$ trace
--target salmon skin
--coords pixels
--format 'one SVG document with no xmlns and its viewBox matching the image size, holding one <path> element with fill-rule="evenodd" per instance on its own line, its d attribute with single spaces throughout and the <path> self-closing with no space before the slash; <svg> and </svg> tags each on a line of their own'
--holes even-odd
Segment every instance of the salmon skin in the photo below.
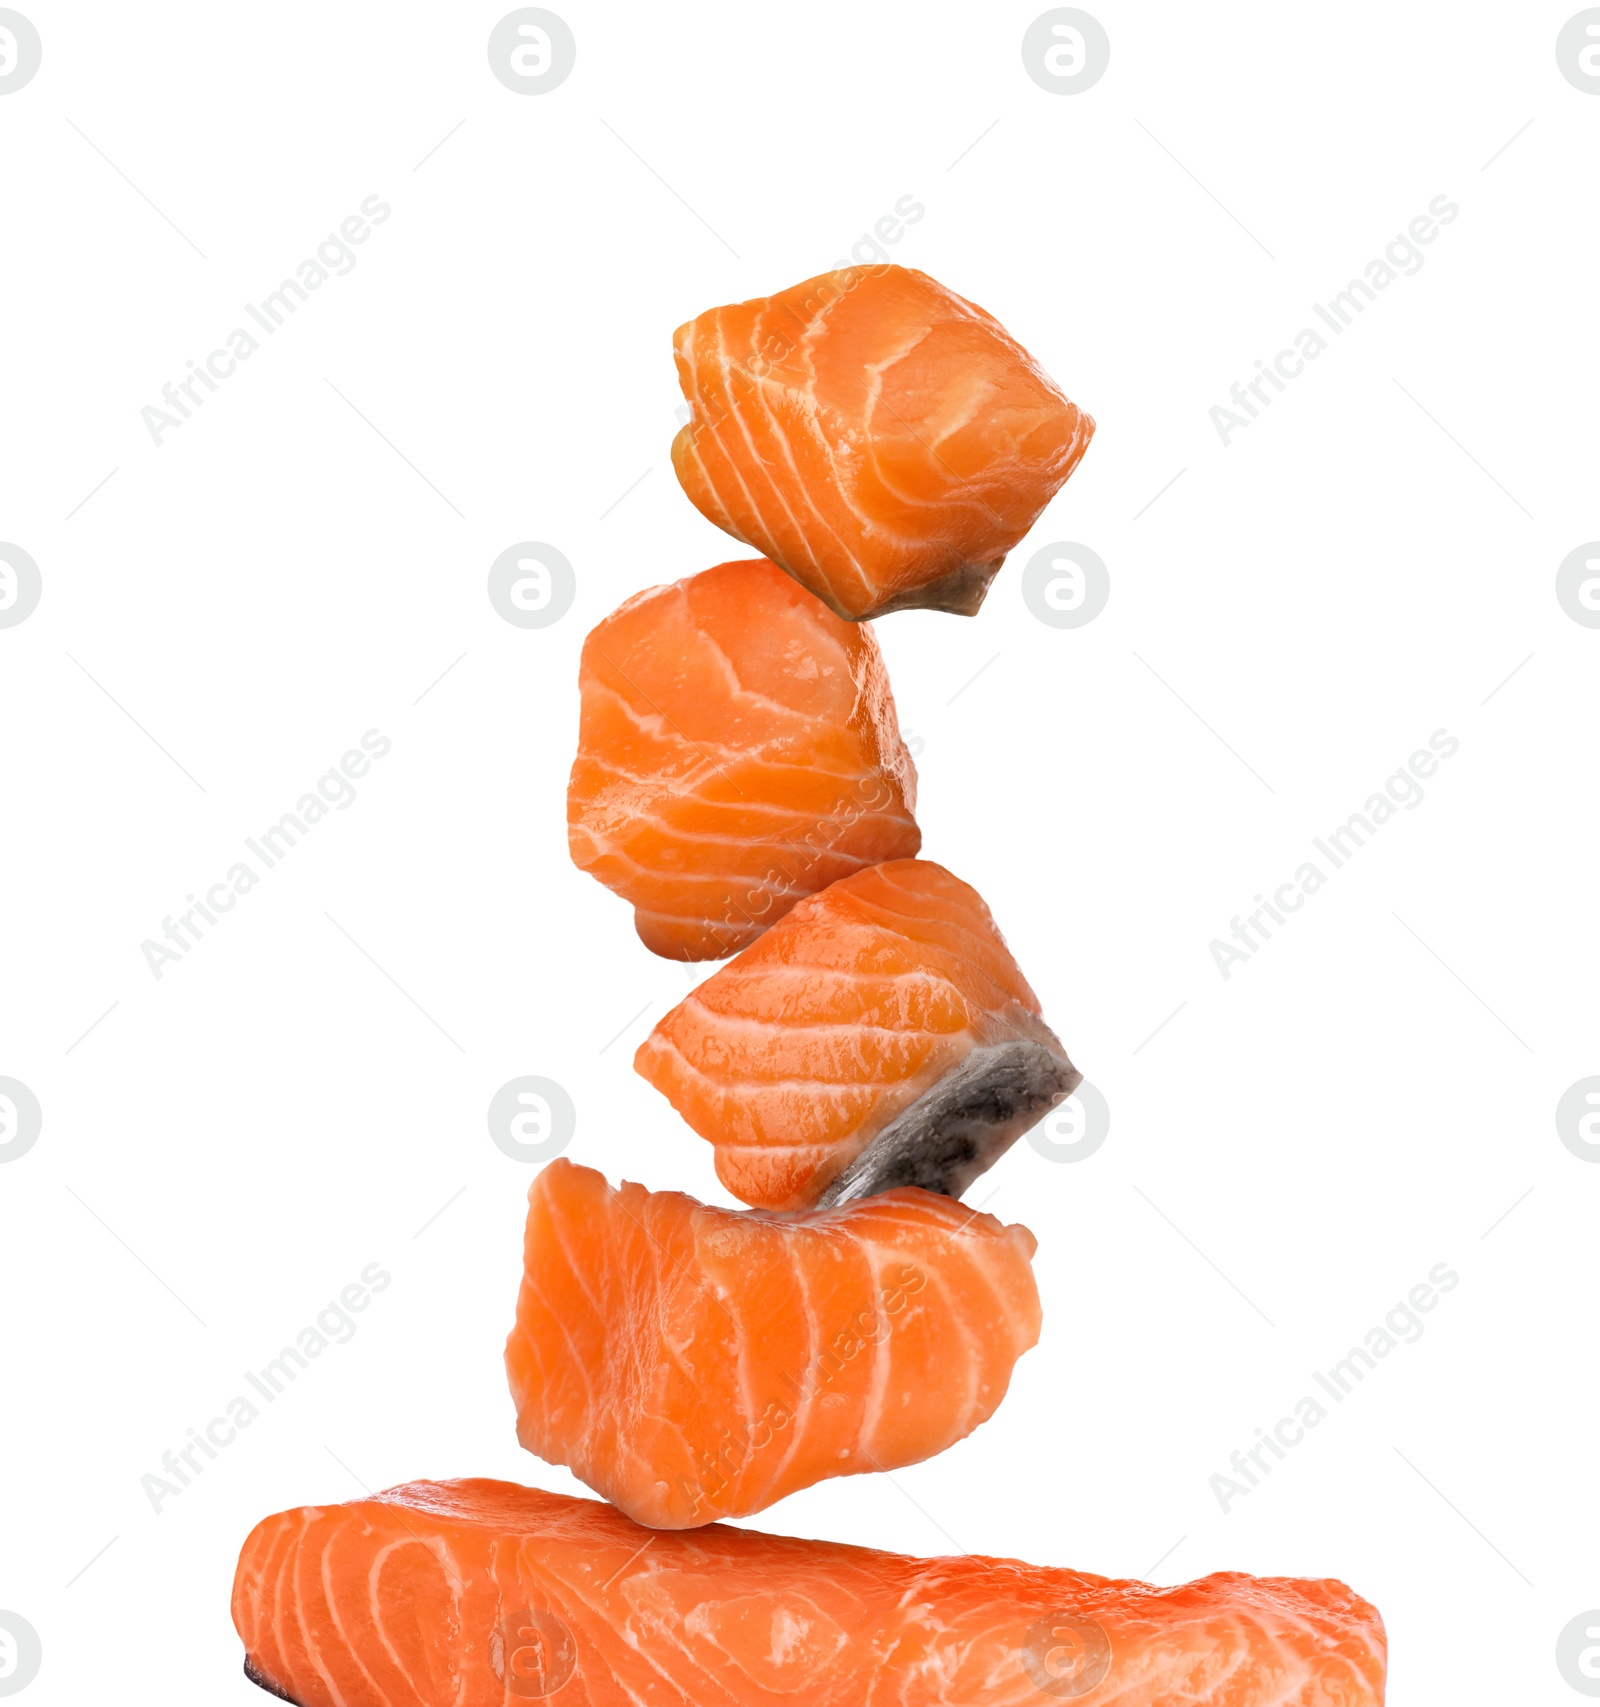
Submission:
<svg viewBox="0 0 1600 1707">
<path fill-rule="evenodd" d="M 975 1555 L 926 1559 L 717 1525 L 683 1535 L 645 1530 L 602 1504 L 489 1480 L 415 1482 L 351 1504 L 293 1509 L 263 1520 L 243 1544 L 231 1604 L 252 1679 L 300 1707 L 506 1707 L 547 1696 L 561 1707 L 1033 1707 L 1068 1698 L 1096 1707 L 1383 1707 L 1387 1641 L 1378 1611 L 1339 1582 L 1217 1574 L 1171 1589 Z"/>
<path fill-rule="evenodd" d="M 713 523 L 763 552 L 844 617 L 857 621 L 914 606 L 974 615 L 999 567 L 1078 465 L 1095 426 L 992 316 L 919 271 L 888 264 L 842 268 L 766 297 L 706 311 L 673 335 L 678 377 L 692 415 L 671 446 L 674 469 L 690 501 Z"/>
<path fill-rule="evenodd" d="M 902 859 L 842 879 L 794 908 L 771 931 L 702 984 L 660 1021 L 636 1053 L 634 1065 L 715 1148 L 718 1177 L 739 1199 L 759 1207 L 794 1209 L 842 1202 L 904 1184 L 957 1196 L 1081 1080 L 977 892 L 935 862 Z"/>
<path fill-rule="evenodd" d="M 529 1193 L 524 1276 L 505 1358 L 523 1447 L 571 1471 L 636 1521 L 673 1530 L 749 1514 L 826 1477 L 895 1468 L 928 1458 L 970 1433 L 998 1408 L 1017 1359 L 1037 1342 L 1040 1322 L 1032 1233 L 911 1188 L 835 1210 L 796 1216 L 732 1211 L 627 1183 L 614 1191 L 601 1174 L 559 1159 L 540 1172 Z"/>
<path fill-rule="evenodd" d="M 627 600 L 591 632 L 582 648 L 580 736 L 568 790 L 569 848 L 575 863 L 634 905 L 637 934 L 658 955 L 690 961 L 725 958 L 751 942 L 799 899 L 867 865 L 917 852 L 916 772 L 900 733 L 882 656 L 872 631 L 841 620 L 772 564 L 758 559 L 724 564 Z"/>
</svg>

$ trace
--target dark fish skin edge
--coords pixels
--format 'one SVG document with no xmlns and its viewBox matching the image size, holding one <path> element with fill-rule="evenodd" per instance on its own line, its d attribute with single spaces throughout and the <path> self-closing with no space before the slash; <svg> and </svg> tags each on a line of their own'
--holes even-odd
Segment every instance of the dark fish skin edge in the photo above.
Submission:
<svg viewBox="0 0 1600 1707">
<path fill-rule="evenodd" d="M 828 1186 L 815 1205 L 824 1209 L 907 1185 L 958 1199 L 1028 1129 L 1075 1089 L 1083 1077 L 1067 1058 L 1032 1041 L 980 1048 L 896 1118 Z"/>
<path fill-rule="evenodd" d="M 897 611 L 909 609 L 926 609 L 964 616 L 975 616 L 984 602 L 992 581 L 1006 559 L 1002 556 L 989 562 L 977 564 L 964 564 L 938 580 L 893 596 L 879 603 L 863 617 L 841 612 L 850 621 L 867 621 Z"/>
<path fill-rule="evenodd" d="M 975 616 L 984 602 L 992 581 L 1005 561 L 1005 554 L 986 562 L 962 564 L 936 580 L 888 597 L 863 613 L 846 609 L 824 586 L 819 588 L 804 574 L 798 572 L 775 553 L 768 558 L 846 621 L 863 625 L 891 612 L 913 609 L 929 609 L 962 616 Z M 755 542 L 745 540 L 756 549 Z"/>
<path fill-rule="evenodd" d="M 247 1655 L 244 1661 L 243 1668 L 246 1677 L 254 1684 L 266 1692 L 284 1701 L 291 1703 L 291 1707 L 301 1707 L 300 1703 L 270 1679 L 255 1666 L 251 1658 Z"/>
</svg>

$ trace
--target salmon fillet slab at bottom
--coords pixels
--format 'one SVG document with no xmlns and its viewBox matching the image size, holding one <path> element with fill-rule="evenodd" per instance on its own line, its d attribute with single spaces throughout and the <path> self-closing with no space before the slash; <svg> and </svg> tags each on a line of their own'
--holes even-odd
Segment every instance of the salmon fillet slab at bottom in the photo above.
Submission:
<svg viewBox="0 0 1600 1707">
<path fill-rule="evenodd" d="M 720 1526 L 666 1534 L 640 1527 L 605 1505 L 487 1480 L 413 1483 L 351 1504 L 290 1510 L 262 1521 L 246 1540 L 234 1582 L 233 1613 L 254 1682 L 301 1707 L 512 1707 L 535 1698 L 570 1707 L 1039 1707 L 1064 1699 L 1090 1707 L 1382 1707 L 1386 1664 L 1385 1630 L 1375 1609 L 1340 1583 L 1220 1574 L 1170 1589 L 978 1556 L 924 1559 Z"/>
</svg>

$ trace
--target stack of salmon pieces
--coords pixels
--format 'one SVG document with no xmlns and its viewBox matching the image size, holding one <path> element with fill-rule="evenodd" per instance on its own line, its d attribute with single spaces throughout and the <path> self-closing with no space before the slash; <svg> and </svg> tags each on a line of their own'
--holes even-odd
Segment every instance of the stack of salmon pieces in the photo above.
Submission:
<svg viewBox="0 0 1600 1707">
<path fill-rule="evenodd" d="M 682 489 L 707 519 L 761 553 L 635 595 L 594 628 L 582 647 L 580 735 L 567 798 L 572 860 L 632 906 L 638 938 L 660 957 L 726 962 L 653 1027 L 633 1065 L 713 1149 L 719 1181 L 748 1208 L 733 1211 L 554 1160 L 530 1187 L 522 1283 L 505 1357 L 521 1444 L 594 1488 L 609 1505 L 488 1481 L 416 1482 L 350 1505 L 285 1511 L 256 1526 L 240 1557 L 232 1604 L 251 1679 L 300 1707 L 507 1707 L 516 1698 L 661 1707 L 1009 1707 L 1053 1697 L 1121 1707 L 1376 1707 L 1384 1697 L 1386 1642 L 1378 1612 L 1338 1582 L 1219 1574 L 1172 1589 L 983 1557 L 921 1559 L 722 1526 L 828 1477 L 893 1470 L 937 1455 L 991 1417 L 1042 1327 L 1032 1232 L 960 1205 L 966 1188 L 1081 1081 L 980 895 L 921 851 L 916 775 L 870 620 L 913 607 L 976 615 L 995 574 L 1082 458 L 1095 426 L 991 316 L 921 272 L 888 265 L 843 268 L 765 298 L 704 312 L 675 334 L 676 363 L 691 417 L 672 447 Z"/>
</svg>

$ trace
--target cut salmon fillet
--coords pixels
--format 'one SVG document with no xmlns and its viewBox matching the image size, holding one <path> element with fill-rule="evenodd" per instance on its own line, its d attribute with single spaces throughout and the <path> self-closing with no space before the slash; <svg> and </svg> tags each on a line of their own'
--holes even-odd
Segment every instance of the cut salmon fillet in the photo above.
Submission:
<svg viewBox="0 0 1600 1707">
<path fill-rule="evenodd" d="M 915 767 L 900 735 L 887 674 L 872 631 L 842 621 L 772 564 L 758 559 L 727 563 L 629 599 L 588 634 L 581 653 L 579 746 L 568 790 L 569 845 L 573 861 L 633 905 L 638 935 L 657 955 L 684 960 L 723 959 L 752 941 L 800 898 L 868 865 L 918 851 Z"/>
<path fill-rule="evenodd" d="M 784 1216 L 703 1206 L 686 1195 L 625 1184 L 614 1191 L 600 1173 L 558 1159 L 543 1170 L 530 1188 L 523 1279 L 505 1359 L 523 1447 L 572 1472 L 638 1522 L 675 1530 L 754 1512 L 826 1477 L 893 1468 L 929 1458 L 970 1433 L 1000 1405 L 1017 1358 L 1036 1343 L 1040 1322 L 1031 1233 L 920 1190 L 906 1188 L 832 1211 Z"/>
<path fill-rule="evenodd" d="M 716 1525 L 687 1535 L 647 1531 L 602 1504 L 487 1480 L 412 1483 L 347 1505 L 301 1507 L 265 1519 L 243 1544 L 231 1605 L 252 1680 L 301 1707 L 503 1707 L 546 1696 L 562 1707 L 1026 1707 L 1068 1698 L 1090 1707 L 1383 1707 L 1387 1640 L 1378 1611 L 1339 1582 L 1218 1574 L 1171 1589 L 975 1555 L 926 1559 Z"/>
<path fill-rule="evenodd" d="M 901 859 L 843 879 L 793 908 L 773 929 L 696 989 L 660 1021 L 636 1053 L 634 1065 L 715 1148 L 718 1176 L 733 1194 L 751 1205 L 788 1210 L 841 1201 L 899 1185 L 915 1185 L 955 1196 L 1081 1081 L 978 893 L 935 862 Z"/>
<path fill-rule="evenodd" d="M 706 311 L 673 335 L 678 375 L 692 417 L 672 443 L 673 466 L 688 497 L 709 520 L 780 565 L 842 616 L 857 621 L 912 606 L 975 614 L 1001 564 L 1075 469 L 1095 426 L 991 315 L 921 272 L 890 264 L 842 268 L 766 297 Z"/>
</svg>

